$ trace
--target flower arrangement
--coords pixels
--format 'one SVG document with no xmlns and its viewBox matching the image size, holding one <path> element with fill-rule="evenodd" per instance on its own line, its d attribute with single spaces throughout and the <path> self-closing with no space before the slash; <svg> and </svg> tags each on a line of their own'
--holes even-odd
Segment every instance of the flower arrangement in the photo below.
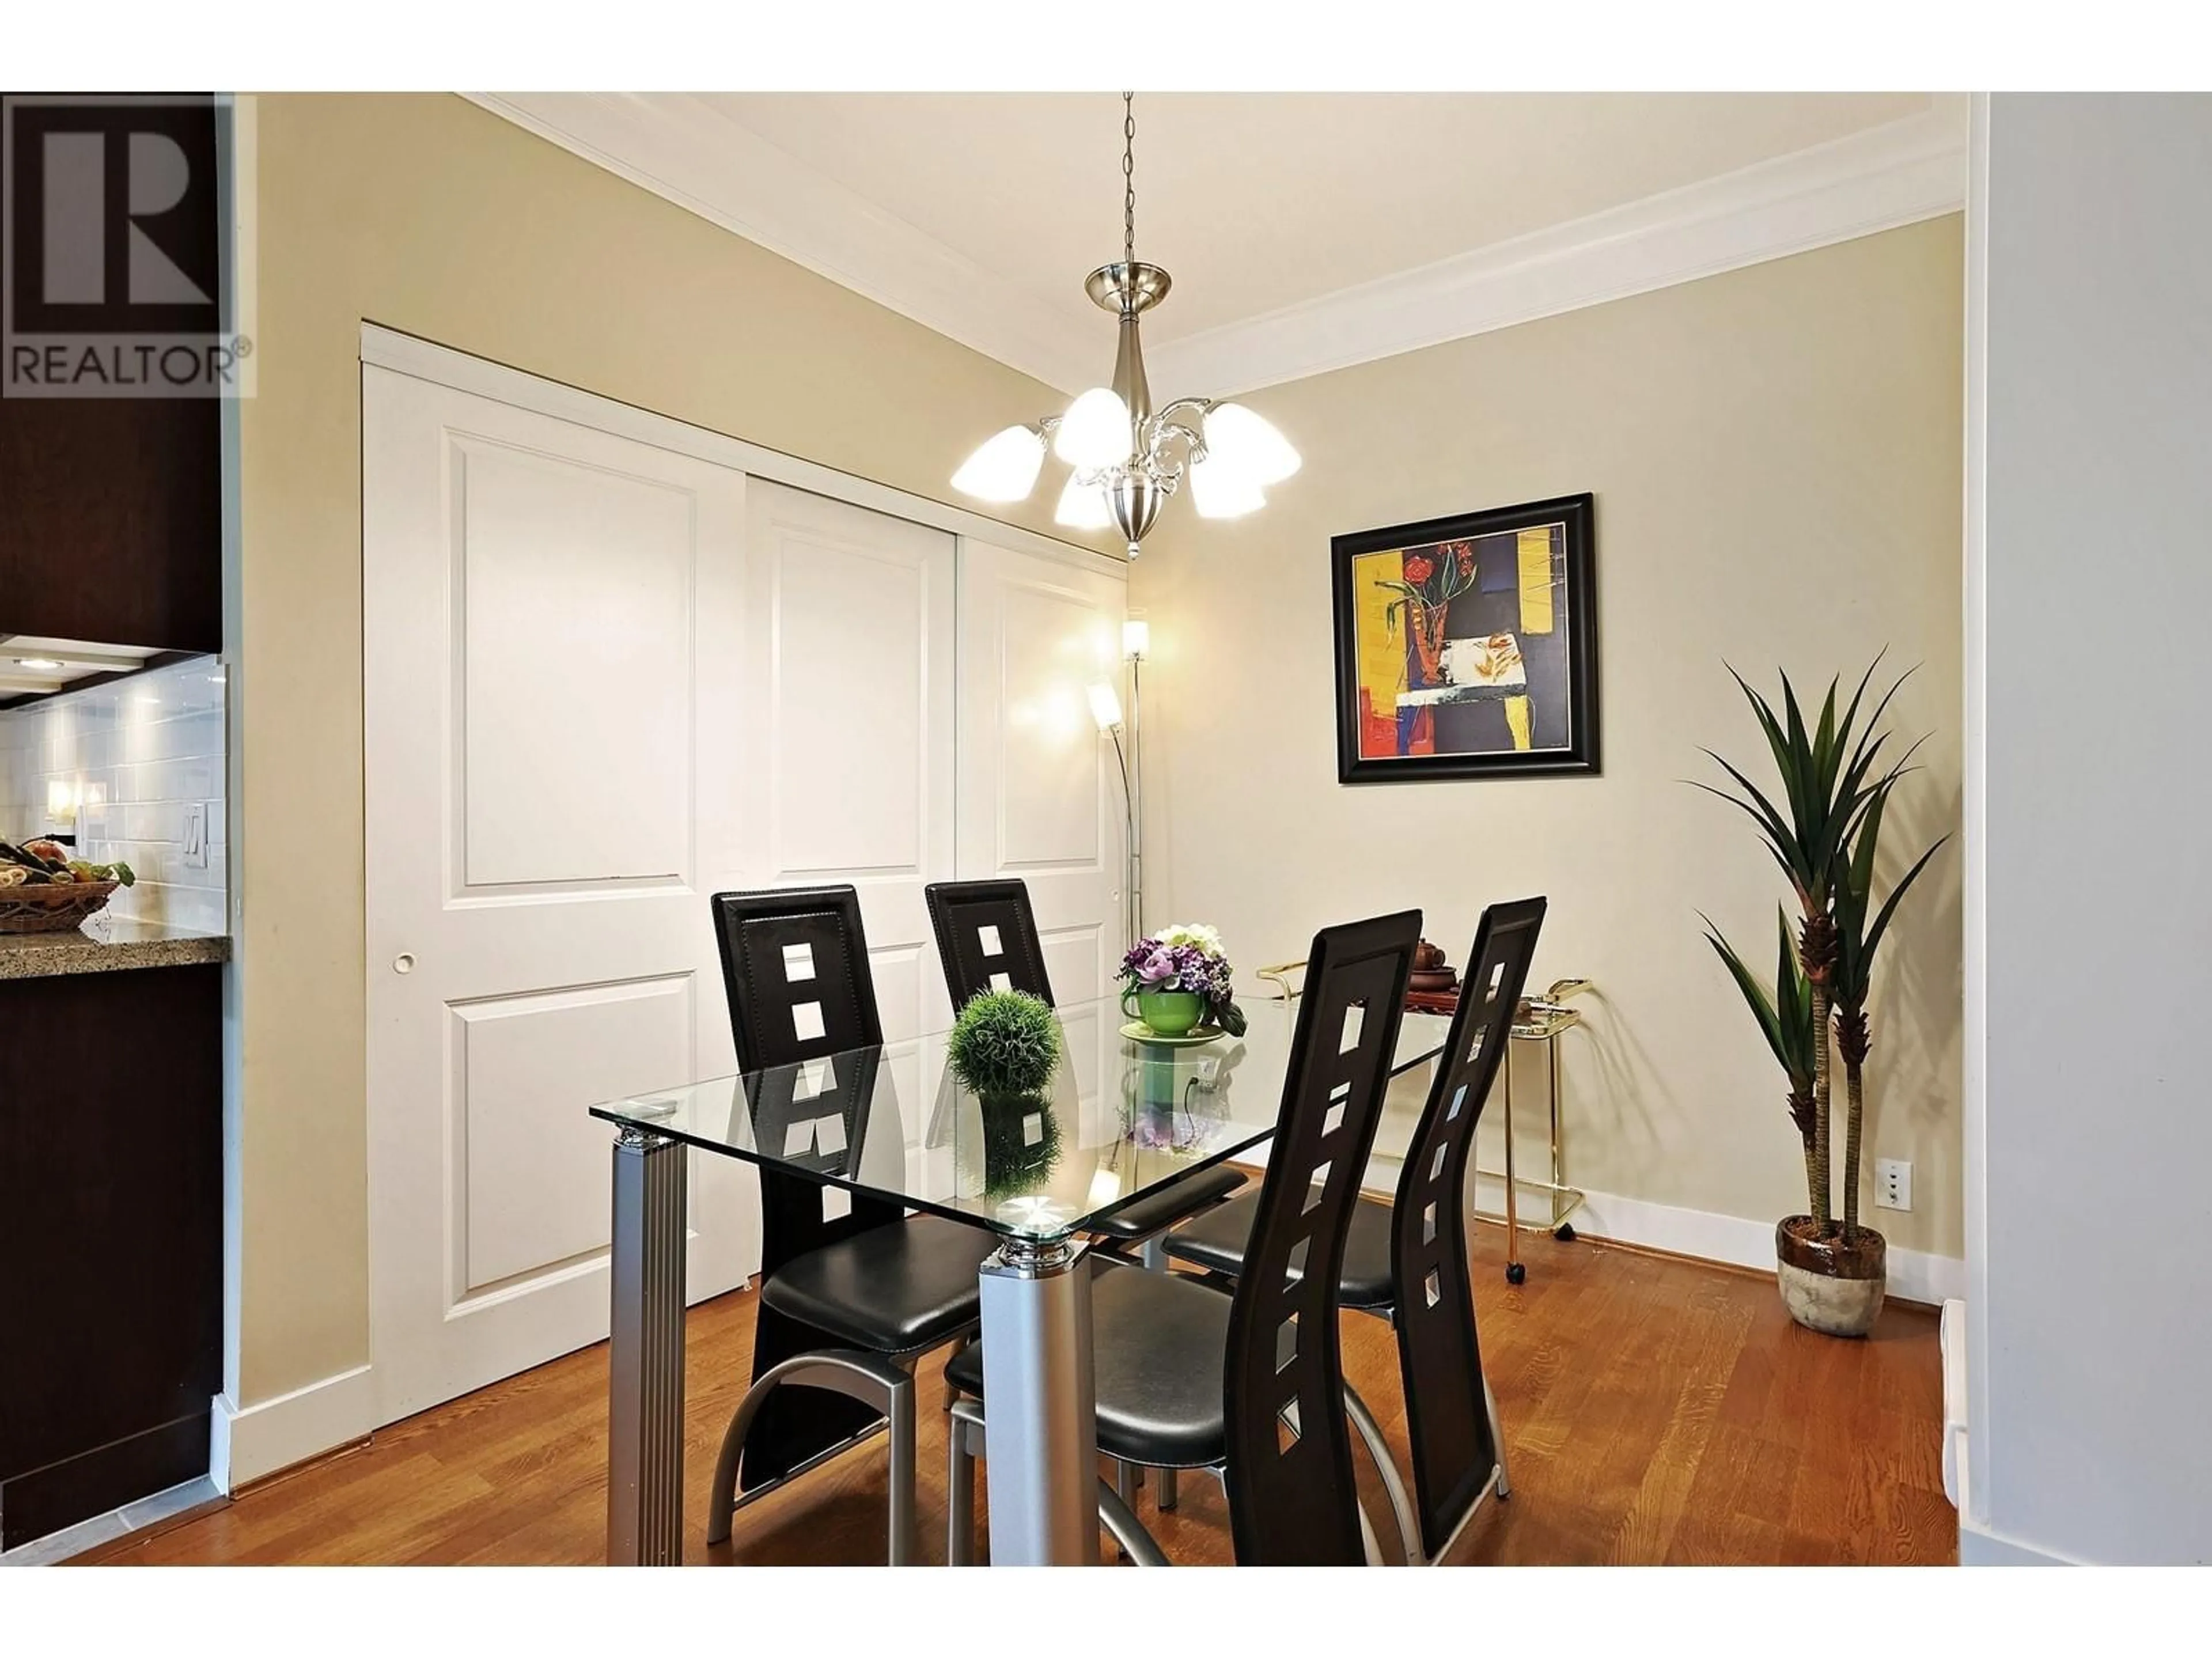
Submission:
<svg viewBox="0 0 2212 1659">
<path fill-rule="evenodd" d="M 1126 954 L 1119 971 L 1125 991 L 1139 999 L 1181 992 L 1197 997 L 1204 1020 L 1234 1036 L 1244 1033 L 1248 1021 L 1234 1000 L 1231 966 L 1218 931 L 1204 924 L 1173 924 L 1139 941 Z"/>
<path fill-rule="evenodd" d="M 960 1011 L 948 1038 L 949 1063 L 957 1081 L 985 1101 L 1041 1095 L 1049 1085 L 1060 1055 L 1060 1027 L 1053 1009 L 1040 998 L 1019 991 L 988 991 L 972 998 Z"/>
</svg>

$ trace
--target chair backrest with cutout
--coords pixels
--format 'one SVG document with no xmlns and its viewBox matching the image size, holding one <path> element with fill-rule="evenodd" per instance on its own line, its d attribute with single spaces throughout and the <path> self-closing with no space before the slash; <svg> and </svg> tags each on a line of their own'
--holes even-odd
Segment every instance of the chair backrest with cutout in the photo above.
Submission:
<svg viewBox="0 0 2212 1659">
<path fill-rule="evenodd" d="M 1499 1462 L 1485 1402 L 1468 1264 L 1466 1186 L 1477 1121 L 1500 1066 L 1507 1063 L 1511 1030 L 1547 908 L 1544 897 L 1489 906 L 1480 919 L 1444 1054 L 1401 1170 L 1393 1211 L 1393 1265 L 1399 1300 L 1395 1322 L 1425 1553 L 1437 1554 L 1464 1518 Z"/>
<path fill-rule="evenodd" d="M 1236 1559 L 1244 1565 L 1360 1564 L 1364 1554 L 1343 1391 L 1338 1331 L 1339 1280 L 1348 1231 L 1387 1090 L 1421 916 L 1415 911 L 1325 929 L 1313 939 L 1277 1128 L 1231 1314 L 1224 1386 L 1229 1436 L 1228 1491 Z"/>
<path fill-rule="evenodd" d="M 1034 994 L 1049 1005 L 1055 1001 L 1044 965 L 1041 939 L 1027 886 L 1018 878 L 932 884 L 924 889 L 951 1006 L 956 1012 L 977 994 L 994 989 L 1012 989 Z"/>
</svg>

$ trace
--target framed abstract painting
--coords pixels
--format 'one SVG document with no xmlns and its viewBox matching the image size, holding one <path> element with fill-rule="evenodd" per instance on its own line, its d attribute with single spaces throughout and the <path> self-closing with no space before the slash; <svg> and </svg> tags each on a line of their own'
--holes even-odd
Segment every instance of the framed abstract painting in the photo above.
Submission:
<svg viewBox="0 0 2212 1659">
<path fill-rule="evenodd" d="M 1340 781 L 1346 783 L 1597 773 L 1599 763 L 1592 495 L 1583 495 L 1336 537 L 1332 541 Z"/>
</svg>

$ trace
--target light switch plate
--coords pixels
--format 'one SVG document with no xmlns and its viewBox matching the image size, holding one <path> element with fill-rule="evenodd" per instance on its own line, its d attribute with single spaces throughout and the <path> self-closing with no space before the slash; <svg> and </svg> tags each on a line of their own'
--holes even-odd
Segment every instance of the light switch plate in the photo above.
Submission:
<svg viewBox="0 0 2212 1659">
<path fill-rule="evenodd" d="M 183 834 L 182 860 L 185 867 L 207 869 L 209 861 L 208 836 L 208 808 L 205 803 L 193 802 L 186 805 Z"/>
</svg>

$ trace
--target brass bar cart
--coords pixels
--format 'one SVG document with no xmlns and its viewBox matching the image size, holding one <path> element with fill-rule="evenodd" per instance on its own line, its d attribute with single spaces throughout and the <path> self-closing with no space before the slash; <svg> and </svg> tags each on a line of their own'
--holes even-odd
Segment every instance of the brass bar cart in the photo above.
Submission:
<svg viewBox="0 0 2212 1659">
<path fill-rule="evenodd" d="M 1526 998 L 1528 1017 L 1511 1027 L 1511 1042 L 1543 1045 L 1548 1085 L 1548 1180 L 1520 1176 L 1516 1167 L 1513 1126 L 1514 1073 L 1511 1053 L 1498 1071 L 1504 1091 L 1504 1170 L 1475 1170 L 1477 1177 L 1503 1182 L 1505 1206 L 1503 1215 L 1476 1209 L 1476 1218 L 1504 1227 L 1508 1257 L 1504 1274 L 1509 1284 L 1517 1286 L 1526 1282 L 1526 1265 L 1520 1256 L 1520 1189 L 1525 1187 L 1541 1195 L 1546 1219 L 1528 1223 L 1530 1231 L 1546 1231 L 1562 1242 L 1571 1242 L 1577 1236 L 1570 1218 L 1585 1201 L 1585 1193 L 1565 1184 L 1560 1105 L 1562 1091 L 1559 1041 L 1563 1035 L 1583 1023 L 1581 1013 L 1565 1005 L 1566 1000 L 1590 988 L 1588 979 L 1564 979 L 1554 982 L 1544 996 Z M 1295 999 L 1300 988 L 1293 978 L 1305 965 L 1299 961 L 1272 964 L 1258 969 L 1255 976 L 1274 987 L 1285 1000 Z"/>
<path fill-rule="evenodd" d="M 1547 1231 L 1564 1243 L 1577 1237 L 1569 1218 L 1585 1200 L 1583 1191 L 1565 1185 L 1560 1106 L 1562 1095 L 1559 1039 L 1583 1022 L 1581 1014 L 1564 1001 L 1589 986 L 1584 979 L 1557 981 L 1544 997 L 1527 999 L 1528 1017 L 1511 1026 L 1511 1041 L 1516 1044 L 1542 1044 L 1547 1076 L 1549 1179 L 1539 1180 L 1520 1176 L 1516 1166 L 1514 1127 L 1514 1067 L 1511 1052 L 1499 1071 L 1503 1086 L 1504 1170 L 1476 1170 L 1477 1176 L 1503 1182 L 1504 1208 L 1503 1215 L 1476 1210 L 1477 1218 L 1504 1227 L 1507 1249 L 1506 1280 L 1516 1286 L 1526 1282 L 1526 1266 L 1520 1255 L 1520 1191 L 1524 1186 L 1542 1197 L 1544 1220 L 1528 1223 L 1530 1231 Z"/>
</svg>

